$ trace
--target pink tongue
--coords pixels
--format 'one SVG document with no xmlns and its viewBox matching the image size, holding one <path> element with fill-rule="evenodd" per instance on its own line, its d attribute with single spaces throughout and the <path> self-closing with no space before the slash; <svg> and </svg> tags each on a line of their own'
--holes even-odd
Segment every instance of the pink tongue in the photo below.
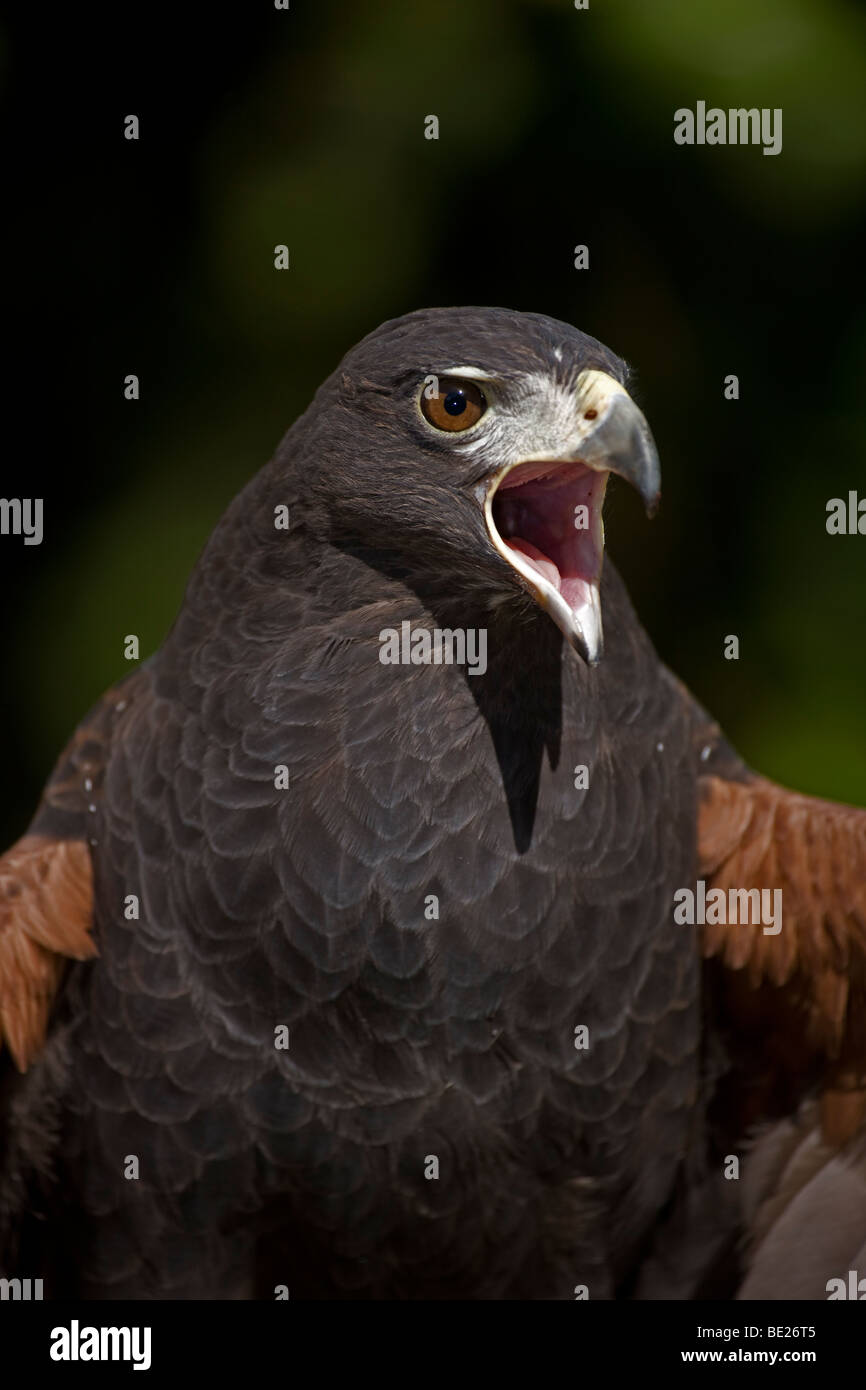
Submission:
<svg viewBox="0 0 866 1390">
<path fill-rule="evenodd" d="M 557 590 L 561 591 L 561 576 L 558 568 L 546 555 L 530 543 L 518 537 L 513 537 L 506 540 L 506 544 L 529 560 L 531 566 Z"/>
</svg>

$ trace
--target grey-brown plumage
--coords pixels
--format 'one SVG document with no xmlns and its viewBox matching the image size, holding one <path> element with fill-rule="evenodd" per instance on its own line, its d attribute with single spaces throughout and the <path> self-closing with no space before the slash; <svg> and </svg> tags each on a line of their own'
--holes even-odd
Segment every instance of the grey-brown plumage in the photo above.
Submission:
<svg viewBox="0 0 866 1390">
<path fill-rule="evenodd" d="M 546 389 L 562 404 L 584 371 L 625 383 L 625 366 L 592 338 L 544 317 L 496 309 L 428 310 L 384 325 L 351 352 L 217 527 L 192 576 L 180 616 L 162 648 L 89 715 L 53 777 L 25 842 L 51 864 L 58 844 L 88 845 L 97 958 L 89 961 L 87 931 L 65 940 L 10 914 L 5 939 L 34 951 L 32 1011 L 6 1004 L 6 1037 L 27 1074 L 2 1077 L 6 1150 L 0 1165 L 0 1267 L 45 1276 L 53 1293 L 111 1297 L 273 1297 L 275 1284 L 302 1298 L 572 1298 L 579 1284 L 595 1299 L 634 1289 L 644 1257 L 664 1262 L 664 1208 L 676 1227 L 684 1194 L 715 1182 L 719 1137 L 706 1116 L 729 1055 L 705 1015 L 698 933 L 673 921 L 673 895 L 697 874 L 699 782 L 730 756 L 704 715 L 659 662 L 609 562 L 600 587 L 606 650 L 598 665 L 583 660 L 490 538 L 477 490 L 502 462 L 503 439 L 433 430 L 417 406 L 422 383 L 466 364 L 481 372 L 497 420 L 522 419 Z M 411 626 L 486 630 L 488 663 L 482 675 L 455 664 L 383 665 L 380 633 Z M 706 1250 L 677 1296 L 694 1296 L 737 1234 L 737 1215 L 717 1209 Z M 74 956 L 40 1048 L 59 953 Z"/>
</svg>

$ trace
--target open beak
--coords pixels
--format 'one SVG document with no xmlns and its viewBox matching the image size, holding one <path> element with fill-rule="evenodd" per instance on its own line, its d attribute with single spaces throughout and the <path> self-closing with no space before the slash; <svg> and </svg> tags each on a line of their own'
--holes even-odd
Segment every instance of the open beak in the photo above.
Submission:
<svg viewBox="0 0 866 1390">
<path fill-rule="evenodd" d="M 514 569 L 534 598 L 548 613 L 577 652 L 592 666 L 601 660 L 603 645 L 600 585 L 604 548 L 602 509 L 608 477 L 613 471 L 635 486 L 651 515 L 660 495 L 660 464 L 647 422 L 624 388 L 608 374 L 588 369 L 578 377 L 574 431 L 555 455 L 548 453 L 508 464 L 496 472 L 485 487 L 484 511 L 488 532 L 495 548 Z"/>
</svg>

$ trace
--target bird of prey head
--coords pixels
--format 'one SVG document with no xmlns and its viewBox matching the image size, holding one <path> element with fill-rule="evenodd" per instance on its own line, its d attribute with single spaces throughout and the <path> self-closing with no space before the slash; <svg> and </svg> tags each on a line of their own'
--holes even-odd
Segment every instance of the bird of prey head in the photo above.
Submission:
<svg viewBox="0 0 866 1390">
<path fill-rule="evenodd" d="M 329 448 L 319 432 L 317 473 L 306 481 L 327 507 L 330 535 L 353 533 L 377 549 L 403 555 L 407 568 L 437 567 L 443 576 L 472 570 L 476 589 L 486 584 L 491 604 L 526 594 L 545 610 L 588 664 L 598 663 L 602 650 L 600 583 L 604 543 L 602 505 L 611 471 L 630 481 L 652 511 L 660 491 L 659 461 L 646 421 L 626 390 L 627 366 L 599 342 L 564 323 L 540 315 L 495 308 L 466 307 L 422 310 L 385 323 L 348 354 L 332 380 L 337 399 L 326 391 Z M 403 504 L 411 489 L 412 514 Z"/>
</svg>

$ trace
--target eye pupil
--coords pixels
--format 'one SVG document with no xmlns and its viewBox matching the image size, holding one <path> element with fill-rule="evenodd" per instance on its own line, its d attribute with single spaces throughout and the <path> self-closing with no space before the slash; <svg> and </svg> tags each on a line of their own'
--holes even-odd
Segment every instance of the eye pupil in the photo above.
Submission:
<svg viewBox="0 0 866 1390">
<path fill-rule="evenodd" d="M 466 407 L 466 398 L 464 392 L 457 390 L 452 390 L 445 396 L 443 404 L 445 410 L 449 415 L 454 416 L 462 414 Z"/>
</svg>

